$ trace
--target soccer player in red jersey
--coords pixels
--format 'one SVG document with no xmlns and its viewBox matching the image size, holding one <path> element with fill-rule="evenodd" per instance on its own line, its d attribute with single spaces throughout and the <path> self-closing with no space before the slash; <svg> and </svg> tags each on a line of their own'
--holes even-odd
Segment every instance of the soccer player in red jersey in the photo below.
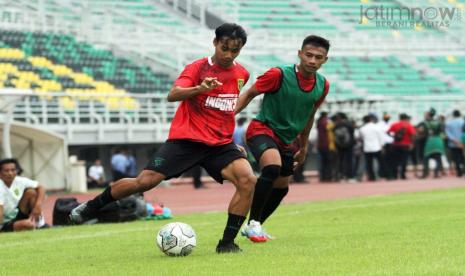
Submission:
<svg viewBox="0 0 465 276">
<path fill-rule="evenodd" d="M 270 237 L 263 230 L 261 226 L 268 217 L 273 213 L 287 193 L 290 179 L 296 166 L 301 166 L 306 158 L 309 134 L 313 124 L 316 111 L 324 100 L 329 90 L 329 82 L 316 71 L 327 61 L 330 44 L 326 39 L 314 35 L 306 37 L 298 54 L 301 63 L 294 65 L 282 66 L 270 69 L 257 79 L 255 84 L 240 96 L 236 109 L 236 114 L 245 108 L 252 99 L 260 94 L 264 94 L 263 102 L 257 116 L 250 124 L 246 133 L 247 144 L 254 156 L 259 162 L 261 173 L 256 185 L 248 223 L 241 233 L 254 242 L 265 242 Z"/>
<path fill-rule="evenodd" d="M 99 210 L 105 205 L 119 199 L 154 188 L 163 180 L 179 176 L 184 172 L 197 165 L 202 166 L 217 181 L 222 183 L 224 179 L 231 181 L 236 186 L 236 191 L 231 200 L 228 210 L 228 220 L 223 235 L 216 248 L 217 253 L 238 252 L 242 250 L 233 242 L 248 213 L 253 195 L 256 178 L 244 154 L 232 141 L 232 137 L 235 125 L 234 112 L 239 93 L 244 84 L 248 81 L 249 75 L 248 71 L 238 63 L 234 61 L 239 54 L 247 39 L 246 33 L 240 25 L 225 23 L 215 30 L 216 37 L 213 41 L 215 52 L 213 56 L 195 61 L 187 66 L 175 82 L 168 96 L 168 101 L 181 101 L 171 125 L 168 139 L 155 154 L 146 167 L 136 178 L 125 178 L 118 181 L 92 200 L 82 204 L 74 209 L 70 215 L 71 221 L 77 224 L 81 224 L 97 216 Z"/>
</svg>

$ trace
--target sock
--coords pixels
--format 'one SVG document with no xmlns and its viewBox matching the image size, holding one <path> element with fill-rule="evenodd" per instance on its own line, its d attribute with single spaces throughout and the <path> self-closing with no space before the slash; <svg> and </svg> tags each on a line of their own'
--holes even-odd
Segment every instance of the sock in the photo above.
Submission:
<svg viewBox="0 0 465 276">
<path fill-rule="evenodd" d="M 282 167 L 275 165 L 270 165 L 263 168 L 262 173 L 257 182 L 255 189 L 252 203 L 250 212 L 249 221 L 251 220 L 260 221 L 260 217 L 261 217 L 264 206 L 268 199 L 270 195 L 273 188 L 273 183 L 279 176 L 280 171 Z"/>
<path fill-rule="evenodd" d="M 95 211 L 100 209 L 104 206 L 112 202 L 116 201 L 111 194 L 111 186 L 109 186 L 100 194 L 93 199 L 89 201 L 87 205 L 91 210 Z"/>
<path fill-rule="evenodd" d="M 263 209 L 263 210 L 260 221 L 262 225 L 268 217 L 276 210 L 282 200 L 287 194 L 289 190 L 288 186 L 285 188 L 273 188 L 273 189 L 270 196 Z"/>
<path fill-rule="evenodd" d="M 246 218 L 245 216 L 236 215 L 234 214 L 228 213 L 228 217 L 227 224 L 225 228 L 223 236 L 222 241 L 226 243 L 234 241 L 235 237 L 236 237 L 239 230 Z"/>
</svg>

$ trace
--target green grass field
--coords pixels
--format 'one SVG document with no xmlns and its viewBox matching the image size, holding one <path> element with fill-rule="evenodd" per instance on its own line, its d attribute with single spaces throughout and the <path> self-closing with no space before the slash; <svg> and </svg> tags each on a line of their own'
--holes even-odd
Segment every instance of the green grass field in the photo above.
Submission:
<svg viewBox="0 0 465 276">
<path fill-rule="evenodd" d="M 214 249 L 222 232 L 226 217 L 224 213 L 215 213 L 180 216 L 168 221 L 143 221 L 128 223 L 59 228 L 26 233 L 0 234 L 0 275 L 20 275 L 50 274 L 67 275 L 216 275 L 220 274 L 243 275 L 306 275 L 391 274 L 395 275 L 416 274 L 465 274 L 465 188 L 399 195 L 282 206 L 265 226 L 278 239 L 264 244 L 253 244 L 241 237 L 236 240 L 245 252 L 238 254 L 215 254 Z M 168 257 L 159 251 L 155 244 L 155 236 L 161 226 L 172 221 L 180 221 L 190 224 L 196 230 L 198 246 L 192 255 L 185 257 Z"/>
</svg>

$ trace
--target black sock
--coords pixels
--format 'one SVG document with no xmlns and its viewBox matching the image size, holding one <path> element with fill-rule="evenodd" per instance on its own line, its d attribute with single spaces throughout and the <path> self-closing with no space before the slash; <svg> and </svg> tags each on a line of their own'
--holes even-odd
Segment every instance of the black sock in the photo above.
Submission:
<svg viewBox="0 0 465 276">
<path fill-rule="evenodd" d="M 273 188 L 273 184 L 274 180 L 278 177 L 281 167 L 276 165 L 270 165 L 265 167 L 264 167 L 262 171 L 262 175 L 258 179 L 255 188 L 253 199 L 250 212 L 249 220 L 261 221 L 260 220 L 264 206 L 268 199 L 271 193 Z"/>
<path fill-rule="evenodd" d="M 222 240 L 225 243 L 234 241 L 235 237 L 236 237 L 239 230 L 246 218 L 245 216 L 236 215 L 234 214 L 228 213 L 228 217 L 227 224 L 225 228 Z"/>
<path fill-rule="evenodd" d="M 116 201 L 111 194 L 111 186 L 109 186 L 100 194 L 93 199 L 89 201 L 87 205 L 89 209 L 91 209 L 93 211 L 97 211 L 103 207 L 104 206 L 112 202 Z"/>
<path fill-rule="evenodd" d="M 272 191 L 270 196 L 263 209 L 263 210 L 260 221 L 262 225 L 268 217 L 276 210 L 282 200 L 287 194 L 289 190 L 288 186 L 285 188 L 274 188 Z"/>
</svg>

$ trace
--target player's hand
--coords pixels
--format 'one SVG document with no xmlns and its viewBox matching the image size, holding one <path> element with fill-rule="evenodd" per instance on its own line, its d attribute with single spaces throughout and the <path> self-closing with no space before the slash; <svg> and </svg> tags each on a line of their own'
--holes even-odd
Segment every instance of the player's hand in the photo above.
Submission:
<svg viewBox="0 0 465 276">
<path fill-rule="evenodd" d="M 307 149 L 301 149 L 297 151 L 294 156 L 294 169 L 295 169 L 300 166 L 303 165 L 304 162 L 307 154 Z"/>
<path fill-rule="evenodd" d="M 222 85 L 222 83 L 218 81 L 216 77 L 206 77 L 199 86 L 199 89 L 202 93 L 205 92 L 212 90 Z"/>
<path fill-rule="evenodd" d="M 38 221 L 40 217 L 42 212 L 41 207 L 42 206 L 35 206 L 32 210 L 29 217 L 32 221 Z"/>
</svg>

